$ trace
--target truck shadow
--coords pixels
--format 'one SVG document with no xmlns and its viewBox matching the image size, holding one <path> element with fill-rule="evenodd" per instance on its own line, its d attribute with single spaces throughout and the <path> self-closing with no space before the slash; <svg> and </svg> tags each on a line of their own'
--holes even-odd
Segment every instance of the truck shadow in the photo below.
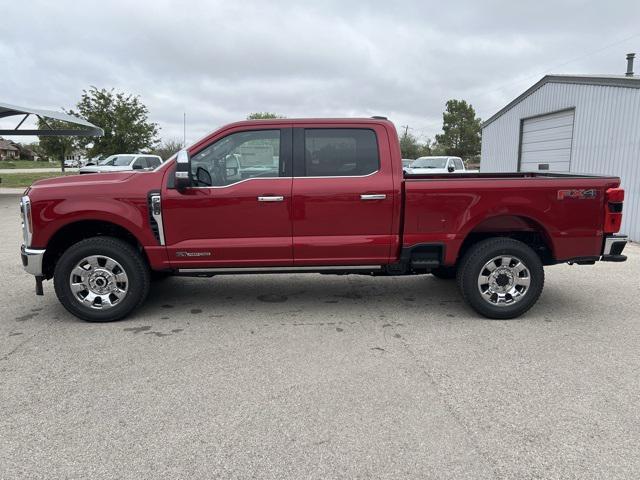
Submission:
<svg viewBox="0 0 640 480">
<path fill-rule="evenodd" d="M 248 318 L 269 315 L 274 321 L 292 317 L 317 317 L 329 314 L 372 316 L 403 316 L 429 313 L 433 315 L 462 314 L 469 313 L 453 281 L 440 280 L 430 276 L 393 277 L 341 276 L 310 274 L 292 275 L 280 274 L 276 275 L 254 275 L 220 276 L 207 279 L 174 277 L 153 284 L 149 297 L 144 305 L 134 316 L 149 315 L 167 319 L 185 315 L 218 318 L 229 316 Z"/>
</svg>

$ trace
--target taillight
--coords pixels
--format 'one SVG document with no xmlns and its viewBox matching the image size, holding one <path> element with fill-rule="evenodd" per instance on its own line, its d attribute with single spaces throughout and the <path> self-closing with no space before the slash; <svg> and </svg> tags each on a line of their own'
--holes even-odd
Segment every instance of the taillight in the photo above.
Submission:
<svg viewBox="0 0 640 480">
<path fill-rule="evenodd" d="M 609 188 L 606 192 L 605 203 L 604 233 L 617 233 L 621 227 L 624 196 L 624 189 L 620 188 Z"/>
</svg>

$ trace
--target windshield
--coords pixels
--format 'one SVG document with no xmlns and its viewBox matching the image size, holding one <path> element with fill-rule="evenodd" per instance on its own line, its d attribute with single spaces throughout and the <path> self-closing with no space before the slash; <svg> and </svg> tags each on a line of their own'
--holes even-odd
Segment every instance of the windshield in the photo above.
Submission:
<svg viewBox="0 0 640 480">
<path fill-rule="evenodd" d="M 413 162 L 410 168 L 419 168 L 442 169 L 446 167 L 447 157 L 434 157 L 430 158 L 420 158 Z"/>
</svg>

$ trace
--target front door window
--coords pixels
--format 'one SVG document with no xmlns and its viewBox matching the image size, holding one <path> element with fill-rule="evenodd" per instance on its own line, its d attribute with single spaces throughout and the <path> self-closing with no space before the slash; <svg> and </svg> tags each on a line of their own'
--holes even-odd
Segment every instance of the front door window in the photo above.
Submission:
<svg viewBox="0 0 640 480">
<path fill-rule="evenodd" d="M 197 187 L 223 187 L 251 178 L 267 178 L 280 176 L 280 130 L 260 130 L 234 133 L 223 138 L 194 155 L 191 160 L 191 173 L 193 185 Z"/>
</svg>

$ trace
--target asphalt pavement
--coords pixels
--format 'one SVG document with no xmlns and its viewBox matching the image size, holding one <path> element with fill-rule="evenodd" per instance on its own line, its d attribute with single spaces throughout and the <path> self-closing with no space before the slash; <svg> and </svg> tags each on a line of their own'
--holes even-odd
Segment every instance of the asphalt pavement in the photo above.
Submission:
<svg viewBox="0 0 640 480">
<path fill-rule="evenodd" d="M 0 200 L 0 293 L 0 479 L 54 478 L 129 479 L 163 478 L 360 479 L 640 479 L 640 246 L 629 246 L 627 263 L 548 267 L 546 286 L 539 303 L 520 320 L 498 321 L 480 318 L 463 303 L 453 283 L 428 276 L 373 278 L 364 276 L 282 275 L 221 276 L 210 279 L 172 278 L 154 285 L 147 303 L 124 322 L 88 324 L 69 315 L 56 300 L 51 282 L 45 282 L 45 297 L 34 297 L 34 279 L 22 271 L 19 256 L 20 230 L 16 195 L 1 195 Z"/>
</svg>

